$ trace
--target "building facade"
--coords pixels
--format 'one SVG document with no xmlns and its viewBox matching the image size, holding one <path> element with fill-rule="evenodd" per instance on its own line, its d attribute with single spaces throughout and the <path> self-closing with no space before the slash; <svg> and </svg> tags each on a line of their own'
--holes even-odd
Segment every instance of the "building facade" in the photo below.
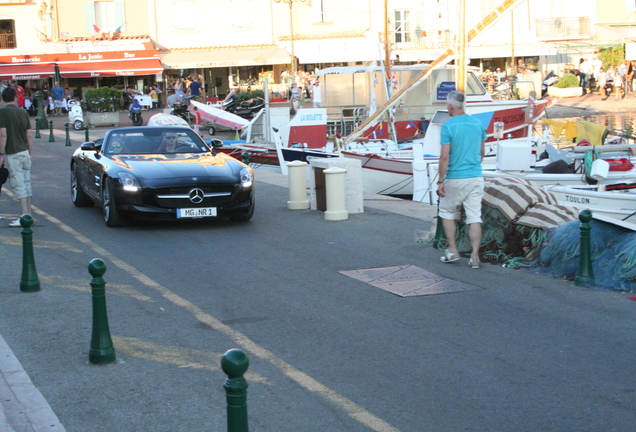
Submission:
<svg viewBox="0 0 636 432">
<path fill-rule="evenodd" d="M 195 78 L 201 80 L 207 96 L 223 97 L 231 87 L 259 87 L 266 77 L 274 93 L 282 93 L 297 70 L 310 75 L 318 69 L 335 65 L 366 65 L 384 60 L 385 22 L 389 29 L 390 57 L 397 64 L 428 62 L 438 57 L 444 50 L 456 44 L 460 0 L 75 0 L 0 0 L 0 79 L 18 80 L 36 86 L 58 79 L 78 93 L 90 86 L 110 85 L 120 88 L 130 85 L 141 91 L 154 82 L 166 89 L 175 78 Z M 636 7 L 632 0 L 579 0 L 575 9 L 569 0 L 517 0 L 509 11 L 469 43 L 467 53 L 472 66 L 510 70 L 520 58 L 530 70 L 563 72 L 583 57 L 592 57 L 599 48 L 626 43 L 636 36 Z M 467 28 L 471 28 L 500 4 L 501 0 L 479 0 L 466 3 Z"/>
</svg>

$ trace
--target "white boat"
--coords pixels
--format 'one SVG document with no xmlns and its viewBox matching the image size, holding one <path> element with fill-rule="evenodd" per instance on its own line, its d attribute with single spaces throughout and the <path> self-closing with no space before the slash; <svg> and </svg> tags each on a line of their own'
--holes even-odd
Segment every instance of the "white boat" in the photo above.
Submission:
<svg viewBox="0 0 636 432">
<path fill-rule="evenodd" d="M 543 187 L 545 190 L 550 192 L 559 200 L 559 204 L 574 207 L 580 210 L 587 209 L 591 211 L 595 215 L 600 215 L 633 222 L 636 220 L 636 194 L 633 189 L 599 190 L 598 186 L 590 185 L 579 185 L 575 186 L 567 185 L 548 185 Z"/>
</svg>

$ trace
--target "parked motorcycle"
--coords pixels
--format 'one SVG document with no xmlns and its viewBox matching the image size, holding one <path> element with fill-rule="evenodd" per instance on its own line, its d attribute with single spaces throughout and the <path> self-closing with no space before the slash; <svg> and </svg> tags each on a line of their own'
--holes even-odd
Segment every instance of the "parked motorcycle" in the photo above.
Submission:
<svg viewBox="0 0 636 432">
<path fill-rule="evenodd" d="M 74 99 L 70 99 L 67 103 L 68 109 L 69 122 L 75 130 L 83 130 L 84 126 L 83 112 L 80 101 Z"/>
<path fill-rule="evenodd" d="M 183 119 L 190 124 L 193 117 L 189 110 L 190 101 L 193 97 L 189 95 L 182 95 L 182 102 L 177 103 L 173 105 L 172 110 L 170 114 L 177 116 Z"/>
<path fill-rule="evenodd" d="M 256 116 L 264 107 L 264 102 L 263 98 L 253 98 L 245 101 L 239 102 L 237 97 L 234 96 L 229 99 L 226 99 L 223 104 L 223 109 L 226 111 L 246 119 L 250 120 Z"/>
<path fill-rule="evenodd" d="M 143 119 L 141 115 L 141 110 L 142 108 L 138 100 L 134 99 L 132 104 L 130 105 L 129 110 L 129 117 L 132 121 L 133 126 L 141 126 L 143 123 Z"/>
</svg>

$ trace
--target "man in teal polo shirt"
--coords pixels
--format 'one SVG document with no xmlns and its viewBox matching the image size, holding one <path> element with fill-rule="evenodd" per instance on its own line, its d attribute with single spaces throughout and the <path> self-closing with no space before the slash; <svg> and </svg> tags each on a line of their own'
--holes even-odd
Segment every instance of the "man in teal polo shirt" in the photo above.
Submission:
<svg viewBox="0 0 636 432">
<path fill-rule="evenodd" d="M 472 249 L 471 256 L 468 264 L 473 268 L 479 268 L 479 246 L 482 238 L 481 217 L 481 204 L 484 186 L 481 164 L 484 154 L 485 131 L 481 122 L 465 113 L 465 97 L 463 93 L 454 90 L 447 96 L 447 107 L 449 114 L 452 118 L 442 125 L 441 138 L 441 150 L 439 168 L 438 192 L 440 196 L 439 215 L 442 219 L 444 232 L 448 242 L 448 248 L 440 259 L 447 264 L 460 259 L 455 240 L 456 230 L 456 221 L 460 219 L 462 205 L 466 214 L 466 222 L 469 226 L 469 236 Z"/>
</svg>

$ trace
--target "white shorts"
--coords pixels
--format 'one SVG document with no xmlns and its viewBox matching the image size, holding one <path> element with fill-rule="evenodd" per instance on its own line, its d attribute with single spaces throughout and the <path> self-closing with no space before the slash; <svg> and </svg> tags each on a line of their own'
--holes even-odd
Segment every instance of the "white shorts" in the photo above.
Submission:
<svg viewBox="0 0 636 432">
<path fill-rule="evenodd" d="M 31 160 L 28 150 L 27 150 L 13 154 L 9 154 L 5 155 L 5 162 L 6 166 L 9 171 L 9 180 L 14 196 L 16 200 L 23 198 L 32 196 L 30 171 L 31 169 Z"/>
<path fill-rule="evenodd" d="M 481 208 L 484 191 L 484 180 L 482 176 L 477 178 L 453 179 L 445 179 L 444 186 L 446 196 L 440 199 L 439 210 L 439 215 L 442 219 L 455 220 L 459 220 L 461 216 L 461 208 L 463 205 L 466 215 L 466 224 L 477 223 L 481 223 Z"/>
</svg>

